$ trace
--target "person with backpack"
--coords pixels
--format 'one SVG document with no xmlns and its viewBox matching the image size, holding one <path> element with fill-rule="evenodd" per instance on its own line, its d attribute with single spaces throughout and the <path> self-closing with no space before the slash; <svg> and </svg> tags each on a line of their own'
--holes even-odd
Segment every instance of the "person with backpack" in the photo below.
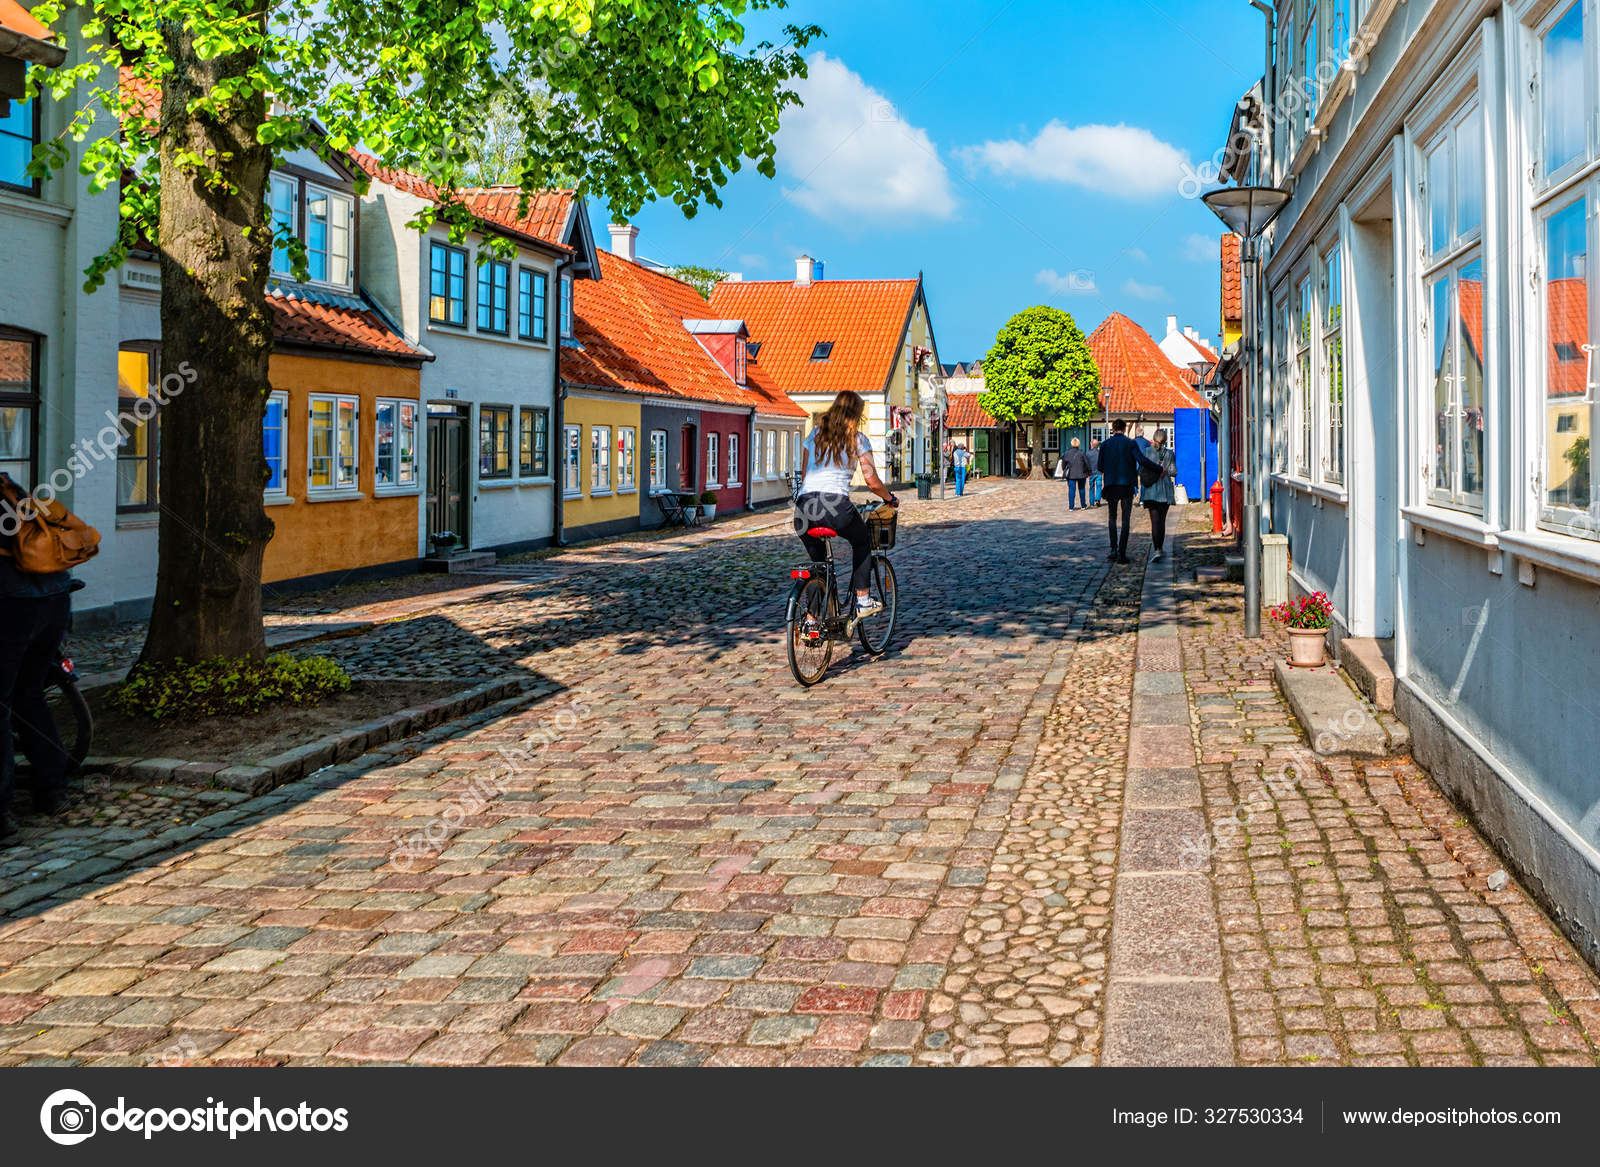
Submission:
<svg viewBox="0 0 1600 1167">
<path fill-rule="evenodd" d="M 23 492 L 9 477 L 0 472 L 0 635 L 0 840 L 19 828 L 11 809 L 15 783 L 15 726 L 21 734 L 33 771 L 33 805 L 38 812 L 55 816 L 67 805 L 67 756 L 46 700 L 46 673 L 67 631 L 70 616 L 71 568 L 98 552 L 99 534 L 53 500 L 44 503 Z"/>
</svg>

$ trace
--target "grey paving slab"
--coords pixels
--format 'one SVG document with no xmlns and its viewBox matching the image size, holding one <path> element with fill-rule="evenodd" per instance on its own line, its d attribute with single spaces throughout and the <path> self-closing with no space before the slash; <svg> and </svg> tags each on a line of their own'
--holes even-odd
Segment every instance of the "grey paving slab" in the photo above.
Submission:
<svg viewBox="0 0 1600 1167">
<path fill-rule="evenodd" d="M 1234 1065 L 1234 1058 L 1230 1016 L 1222 985 L 1213 981 L 1150 983 L 1112 981 L 1107 994 L 1107 1036 L 1101 1064 L 1109 1066 L 1182 1067 Z"/>
<path fill-rule="evenodd" d="M 1219 930 L 1213 903 L 1210 877 L 1206 874 L 1175 874 L 1141 875 L 1121 871 L 1118 877 L 1114 902 L 1110 973 L 1112 980 L 1162 978 L 1219 978 L 1222 971 Z"/>
</svg>

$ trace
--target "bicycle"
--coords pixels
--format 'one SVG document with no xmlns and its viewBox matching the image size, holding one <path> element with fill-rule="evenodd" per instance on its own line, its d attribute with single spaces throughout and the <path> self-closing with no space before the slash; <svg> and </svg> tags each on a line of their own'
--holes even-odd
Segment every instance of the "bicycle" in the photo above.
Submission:
<svg viewBox="0 0 1600 1167">
<path fill-rule="evenodd" d="M 882 656 L 892 640 L 897 618 L 897 579 L 886 553 L 896 542 L 898 507 L 886 503 L 857 507 L 871 532 L 873 545 L 869 591 L 884 606 L 881 612 L 862 620 L 844 614 L 847 609 L 841 598 L 831 540 L 838 535 L 831 527 L 811 526 L 806 534 L 827 541 L 826 562 L 792 570 L 786 621 L 788 663 L 797 682 L 808 688 L 820 683 L 830 666 L 835 644 L 847 643 L 855 635 L 869 656 Z M 798 500 L 796 481 L 790 478 L 791 494 Z"/>
<path fill-rule="evenodd" d="M 46 669 L 44 687 L 67 759 L 66 773 L 70 776 L 77 773 L 90 752 L 94 728 L 92 712 L 79 684 L 79 678 L 63 644 L 57 647 Z M 15 751 L 26 754 L 31 743 L 30 729 L 13 718 L 13 741 Z M 80 580 L 73 580 L 70 592 L 80 591 L 86 585 Z"/>
</svg>

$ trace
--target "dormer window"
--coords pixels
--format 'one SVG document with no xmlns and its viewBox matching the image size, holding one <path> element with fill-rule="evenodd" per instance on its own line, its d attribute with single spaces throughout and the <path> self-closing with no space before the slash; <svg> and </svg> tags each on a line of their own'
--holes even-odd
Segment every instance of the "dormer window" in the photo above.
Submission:
<svg viewBox="0 0 1600 1167">
<path fill-rule="evenodd" d="M 816 342 L 810 359 L 813 361 L 825 361 L 829 360 L 834 346 L 834 342 Z"/>
<path fill-rule="evenodd" d="M 756 362 L 763 342 L 759 341 L 749 341 L 746 346 L 748 359 L 751 362 Z"/>
<path fill-rule="evenodd" d="M 354 198 L 290 175 L 272 174 L 269 191 L 269 207 L 275 235 L 272 269 L 274 277 L 294 279 L 288 248 L 284 241 L 289 237 L 300 238 L 305 245 L 308 281 L 348 289 L 352 284 L 351 274 Z"/>
<path fill-rule="evenodd" d="M 27 173 L 26 169 L 32 158 L 34 149 L 40 139 L 39 106 L 38 100 L 22 101 L 13 99 L 9 104 L 9 112 L 0 117 L 0 187 L 35 194 L 39 192 L 39 181 Z"/>
<path fill-rule="evenodd" d="M 735 381 L 741 386 L 746 383 L 747 373 L 747 342 L 742 339 L 736 339 L 735 346 Z"/>
</svg>

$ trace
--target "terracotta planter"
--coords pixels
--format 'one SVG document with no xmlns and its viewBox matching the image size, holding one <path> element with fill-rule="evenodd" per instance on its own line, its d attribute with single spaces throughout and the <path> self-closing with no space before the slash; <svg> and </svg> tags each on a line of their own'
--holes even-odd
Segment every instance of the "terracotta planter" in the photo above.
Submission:
<svg viewBox="0 0 1600 1167">
<path fill-rule="evenodd" d="M 1326 638 L 1327 634 L 1325 629 L 1300 629 L 1292 628 L 1288 630 L 1291 646 L 1290 664 L 1296 667 L 1309 668 L 1319 667 L 1326 662 Z"/>
</svg>

